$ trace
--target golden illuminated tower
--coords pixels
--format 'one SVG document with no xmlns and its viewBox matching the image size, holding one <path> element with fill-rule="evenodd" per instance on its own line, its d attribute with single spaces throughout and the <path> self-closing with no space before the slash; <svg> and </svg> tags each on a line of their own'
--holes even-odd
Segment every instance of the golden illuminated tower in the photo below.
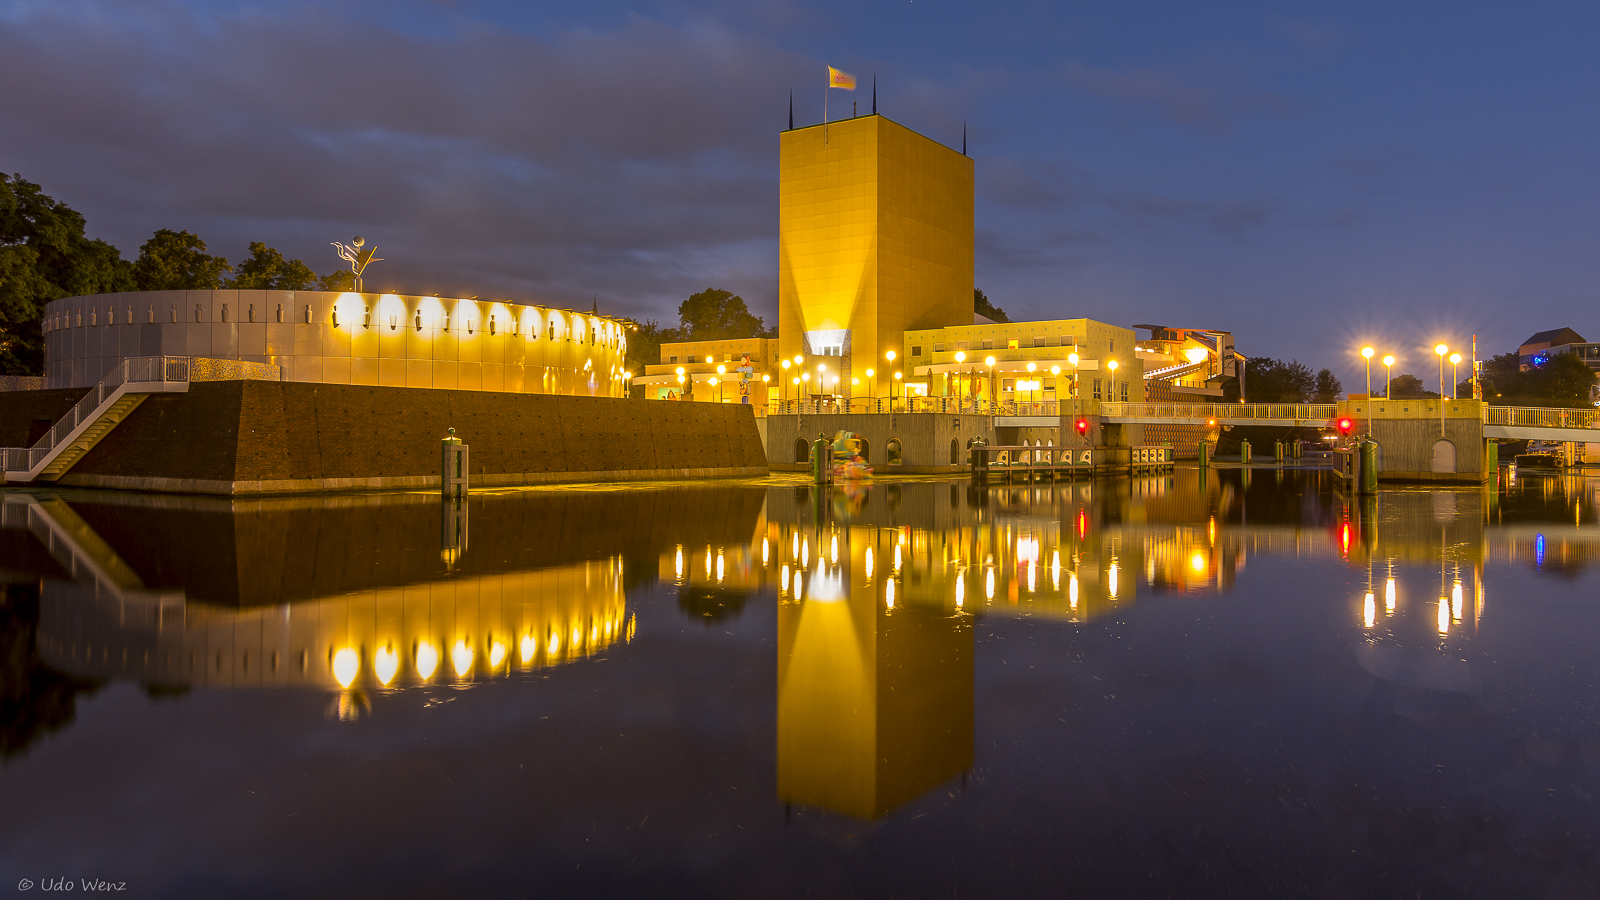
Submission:
<svg viewBox="0 0 1600 900">
<path fill-rule="evenodd" d="M 783 359 L 805 354 L 809 371 L 823 363 L 846 384 L 853 370 L 860 376 L 868 367 L 884 371 L 885 352 L 900 349 L 904 331 L 973 323 L 974 245 L 974 180 L 972 159 L 876 114 L 782 132 L 780 144 L 779 350 Z"/>
</svg>

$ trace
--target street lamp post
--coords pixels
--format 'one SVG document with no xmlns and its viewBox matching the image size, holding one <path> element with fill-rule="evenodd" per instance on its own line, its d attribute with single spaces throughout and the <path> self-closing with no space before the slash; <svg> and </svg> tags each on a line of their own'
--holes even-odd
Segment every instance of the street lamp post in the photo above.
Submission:
<svg viewBox="0 0 1600 900">
<path fill-rule="evenodd" d="M 902 377 L 902 372 L 897 370 L 893 374 L 894 381 L 891 382 L 890 387 L 891 391 L 890 396 L 891 415 L 894 412 L 894 391 L 895 385 Z M 902 397 L 905 395 L 902 391 Z"/>
<path fill-rule="evenodd" d="M 897 356 L 896 351 L 892 349 L 885 352 L 885 357 L 891 369 Z M 890 399 L 890 413 L 893 414 L 894 410 L 894 395 L 893 384 L 891 384 Z"/>
<path fill-rule="evenodd" d="M 786 358 L 781 361 L 781 366 L 783 373 L 781 377 L 782 381 L 781 392 L 782 400 L 787 401 L 788 371 L 791 366 L 790 360 Z"/>
<path fill-rule="evenodd" d="M 1119 363 L 1114 359 L 1110 359 L 1107 364 L 1109 372 L 1106 399 L 1109 401 L 1114 401 L 1116 397 L 1115 388 L 1115 373 Z"/>
<path fill-rule="evenodd" d="M 1443 364 L 1449 349 L 1446 344 L 1440 343 L 1434 348 L 1435 352 L 1439 359 L 1439 381 L 1440 389 L 1439 393 L 1441 420 L 1441 427 L 1440 434 L 1441 438 L 1445 437 L 1445 410 L 1443 402 Z"/>
<path fill-rule="evenodd" d="M 1030 388 L 1033 379 L 1033 375 L 1036 371 L 1036 364 L 1033 362 L 1027 362 L 1026 369 L 1029 375 Z M 1030 396 L 1034 393 L 1031 389 L 1029 392 Z M 1023 402 L 1032 402 L 1026 400 Z"/>
<path fill-rule="evenodd" d="M 1068 360 L 1073 367 L 1073 374 L 1070 394 L 1072 399 L 1076 400 L 1079 396 L 1079 368 L 1080 358 L 1078 354 L 1074 352 L 1069 354 Z"/>
<path fill-rule="evenodd" d="M 1386 368 L 1385 397 L 1386 400 L 1392 400 L 1390 389 L 1392 378 L 1392 367 L 1397 359 L 1391 355 L 1387 355 L 1381 359 Z"/>
<path fill-rule="evenodd" d="M 1059 401 L 1059 377 L 1061 370 L 1059 365 L 1051 366 L 1052 380 L 1052 388 L 1056 395 L 1058 403 Z"/>
<path fill-rule="evenodd" d="M 1371 437 L 1371 390 L 1370 369 L 1371 361 L 1375 353 L 1374 348 L 1368 346 L 1361 349 L 1361 354 L 1364 358 L 1365 364 L 1367 419 L 1367 436 Z"/>
<path fill-rule="evenodd" d="M 1452 365 L 1452 399 L 1459 399 L 1459 374 L 1458 367 L 1462 357 L 1459 353 L 1452 353 L 1449 358 Z"/>
<path fill-rule="evenodd" d="M 985 363 L 989 369 L 989 401 L 992 412 L 996 407 L 997 393 L 995 379 L 994 367 L 996 364 L 996 358 L 992 355 L 985 358 Z"/>
<path fill-rule="evenodd" d="M 966 352 L 958 350 L 954 356 L 954 360 L 958 365 L 966 361 Z M 971 392 L 971 382 L 970 369 L 969 372 L 969 395 Z M 959 398 L 957 409 L 960 409 Z"/>
</svg>

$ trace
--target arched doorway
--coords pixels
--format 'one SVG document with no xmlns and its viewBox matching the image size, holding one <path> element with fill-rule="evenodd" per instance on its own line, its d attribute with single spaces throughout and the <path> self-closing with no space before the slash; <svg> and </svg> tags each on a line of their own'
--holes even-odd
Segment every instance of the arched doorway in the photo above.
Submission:
<svg viewBox="0 0 1600 900">
<path fill-rule="evenodd" d="M 863 461 L 867 463 L 871 463 L 870 452 L 870 443 L 867 439 L 858 437 L 859 449 L 860 455 Z"/>
<path fill-rule="evenodd" d="M 961 464 L 959 439 L 952 438 L 950 445 L 950 465 L 956 465 Z"/>
<path fill-rule="evenodd" d="M 1456 446 L 1448 440 L 1441 439 L 1433 444 L 1431 467 L 1431 473 L 1456 473 Z"/>
<path fill-rule="evenodd" d="M 810 443 L 803 438 L 800 438 L 795 441 L 794 450 L 795 457 L 794 461 L 797 463 L 808 463 L 810 460 Z"/>
<path fill-rule="evenodd" d="M 887 463 L 891 465 L 897 465 L 903 463 L 903 446 L 901 441 L 897 438 L 892 438 L 886 443 Z"/>
</svg>

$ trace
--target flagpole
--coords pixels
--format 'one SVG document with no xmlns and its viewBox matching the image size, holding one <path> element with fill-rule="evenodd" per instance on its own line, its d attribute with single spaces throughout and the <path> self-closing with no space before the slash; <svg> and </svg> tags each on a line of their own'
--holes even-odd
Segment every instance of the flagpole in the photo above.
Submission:
<svg viewBox="0 0 1600 900">
<path fill-rule="evenodd" d="M 828 142 L 828 92 L 831 81 L 831 70 L 825 80 L 825 87 L 824 94 L 825 98 L 824 111 L 824 129 L 825 147 Z"/>
</svg>

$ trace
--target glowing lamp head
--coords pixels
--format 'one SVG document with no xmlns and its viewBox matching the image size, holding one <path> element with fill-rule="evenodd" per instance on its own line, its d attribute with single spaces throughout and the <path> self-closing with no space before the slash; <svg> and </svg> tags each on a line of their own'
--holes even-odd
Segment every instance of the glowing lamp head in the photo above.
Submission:
<svg viewBox="0 0 1600 900">
<path fill-rule="evenodd" d="M 1087 434 L 1090 424 L 1086 418 L 1078 418 L 1075 423 L 1075 427 L 1080 436 Z"/>
<path fill-rule="evenodd" d="M 1386 366 L 1392 366 L 1396 360 L 1394 356 L 1390 355 L 1386 355 L 1382 360 L 1383 364 Z"/>
<path fill-rule="evenodd" d="M 359 671 L 359 654 L 353 648 L 345 647 L 335 653 L 332 668 L 336 679 L 341 687 L 348 688 L 355 678 Z"/>
<path fill-rule="evenodd" d="M 871 378 L 875 375 L 874 369 L 868 368 L 865 373 L 867 377 Z"/>
<path fill-rule="evenodd" d="M 894 372 L 894 378 L 899 381 L 902 377 L 902 373 L 898 371 Z"/>
<path fill-rule="evenodd" d="M 781 363 L 781 367 L 786 370 L 790 368 L 791 364 L 790 360 L 784 359 Z"/>
<path fill-rule="evenodd" d="M 1336 426 L 1339 432 L 1343 436 L 1347 436 L 1350 434 L 1354 424 L 1352 420 L 1348 418 L 1342 418 L 1337 421 Z"/>
<path fill-rule="evenodd" d="M 769 374 L 762 374 L 762 380 L 764 384 L 770 382 L 771 378 Z"/>
<path fill-rule="evenodd" d="M 1452 353 L 1449 357 L 1449 361 L 1453 364 L 1459 364 L 1462 358 L 1459 353 Z"/>
<path fill-rule="evenodd" d="M 1118 362 L 1114 359 L 1108 361 L 1107 365 L 1109 370 L 1113 372 L 1118 368 Z"/>
<path fill-rule="evenodd" d="M 804 361 L 803 355 L 799 355 L 797 354 L 794 358 L 794 364 L 797 366 L 802 365 Z"/>
<path fill-rule="evenodd" d="M 718 364 L 716 370 L 720 374 L 725 374 L 726 370 L 725 365 Z"/>
<path fill-rule="evenodd" d="M 993 356 L 988 356 L 985 360 L 986 365 L 992 368 L 996 363 L 996 358 Z"/>
<path fill-rule="evenodd" d="M 892 363 L 897 355 L 894 350 L 890 350 L 885 354 L 887 360 Z"/>
<path fill-rule="evenodd" d="M 1034 362 L 1028 362 L 1025 369 L 1029 372 L 1033 372 L 1036 371 L 1036 366 Z"/>
<path fill-rule="evenodd" d="M 1080 361 L 1080 357 L 1076 352 L 1068 354 L 1068 362 L 1077 367 Z"/>
<path fill-rule="evenodd" d="M 680 376 L 684 376 L 686 369 L 681 366 L 676 368 L 676 374 Z"/>
<path fill-rule="evenodd" d="M 1362 356 L 1368 360 L 1372 359 L 1375 353 L 1374 348 L 1370 347 L 1365 347 L 1360 351 Z"/>
<path fill-rule="evenodd" d="M 964 362 L 966 358 L 966 355 L 964 351 L 957 351 L 954 356 L 955 361 L 958 363 Z"/>
<path fill-rule="evenodd" d="M 1060 365 L 1055 365 L 1057 366 L 1052 366 L 1050 370 L 1053 375 L 1059 375 L 1061 370 Z"/>
<path fill-rule="evenodd" d="M 1445 356 L 1449 349 L 1447 345 L 1440 343 L 1434 348 L 1434 352 L 1441 357 Z"/>
<path fill-rule="evenodd" d="M 714 358 L 708 355 L 705 360 L 706 364 L 710 364 L 714 362 Z"/>
<path fill-rule="evenodd" d="M 1208 351 L 1202 348 L 1195 347 L 1185 351 L 1185 357 L 1192 363 L 1197 363 L 1205 359 L 1208 355 Z"/>
</svg>

